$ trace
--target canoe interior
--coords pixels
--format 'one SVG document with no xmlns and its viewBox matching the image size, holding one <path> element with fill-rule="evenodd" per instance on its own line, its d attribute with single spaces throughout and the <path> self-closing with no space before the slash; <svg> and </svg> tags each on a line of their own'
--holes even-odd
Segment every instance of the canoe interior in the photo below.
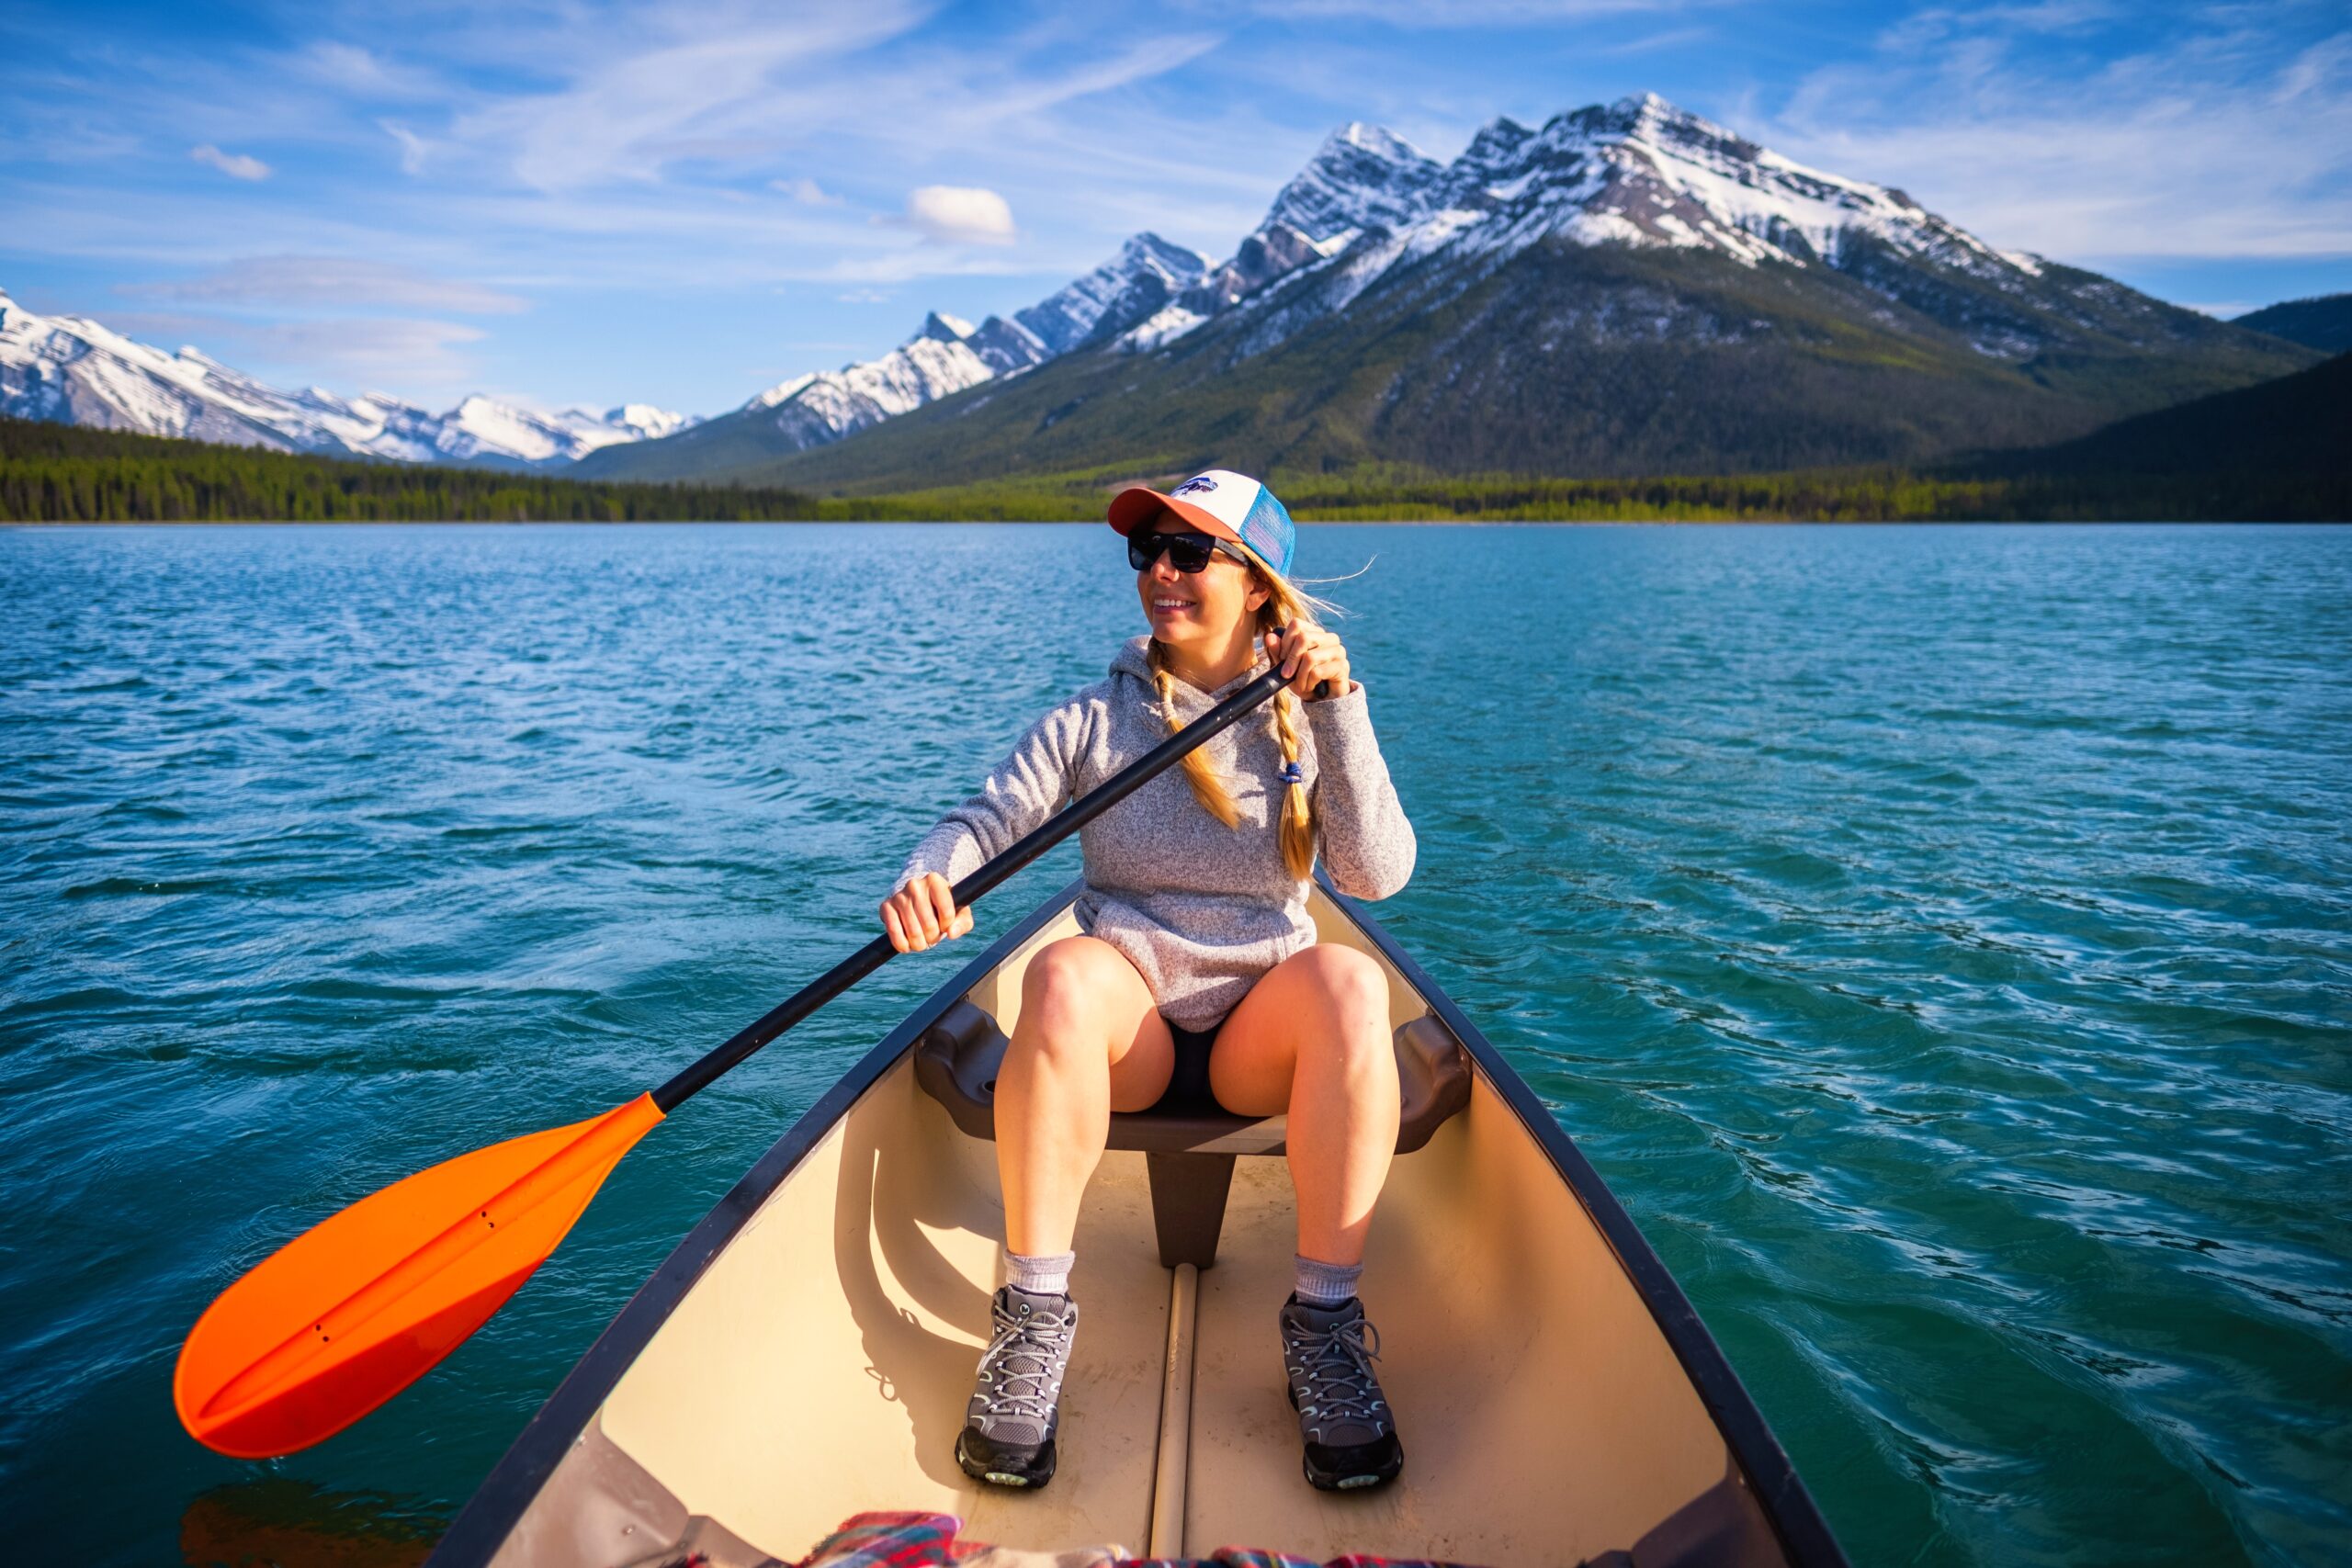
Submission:
<svg viewBox="0 0 2352 1568">
<path fill-rule="evenodd" d="M 1380 1492 L 1328 1496 L 1306 1486 L 1281 1372 L 1274 1314 L 1288 1290 L 1294 1238 L 1291 1183 L 1280 1158 L 1239 1161 L 1216 1265 L 1184 1280 L 1159 1263 L 1141 1154 L 1112 1152 L 1090 1189 L 1077 1239 L 1080 1321 L 1064 1397 L 1059 1475 L 1034 1495 L 981 1486 L 960 1473 L 952 1452 L 999 1282 L 1001 1215 L 991 1145 L 960 1134 L 899 1056 L 841 1116 L 725 1245 L 606 1394 L 494 1553 L 509 1568 L 631 1562 L 692 1528 L 717 1562 L 797 1559 L 847 1516 L 868 1508 L 930 1509 L 963 1516 L 969 1538 L 1036 1550 L 1104 1544 L 1204 1554 L 1227 1544 L 1273 1548 L 1319 1561 L 1352 1551 L 1493 1564 L 1571 1563 L 1624 1551 L 1632 1563 L 1778 1562 L 1786 1559 L 1723 1434 L 1602 1231 L 1482 1069 L 1466 1110 L 1395 1167 L 1374 1225 L 1363 1292 L 1383 1340 L 1381 1369 L 1408 1458 L 1401 1482 Z M 1077 927 L 1065 907 L 965 993 L 1012 1032 L 1028 956 Z M 1313 905 L 1321 940 L 1380 951 L 1319 887 Z M 1428 1002 L 1386 959 L 1397 1023 L 1428 1011 Z M 1170 1316 L 1193 1320 L 1170 1348 Z"/>
</svg>

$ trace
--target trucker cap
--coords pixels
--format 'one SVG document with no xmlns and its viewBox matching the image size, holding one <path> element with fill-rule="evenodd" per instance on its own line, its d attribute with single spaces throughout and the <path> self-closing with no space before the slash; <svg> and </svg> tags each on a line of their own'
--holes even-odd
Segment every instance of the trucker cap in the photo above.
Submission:
<svg viewBox="0 0 2352 1568">
<path fill-rule="evenodd" d="M 1258 480 L 1234 471 L 1211 468 L 1164 492 L 1140 485 L 1121 490 L 1112 502 L 1106 517 L 1113 529 L 1124 536 L 1139 526 L 1148 526 L 1164 507 L 1202 531 L 1245 545 L 1277 573 L 1288 576 L 1295 547 L 1296 529 L 1288 513 L 1272 492 Z"/>
</svg>

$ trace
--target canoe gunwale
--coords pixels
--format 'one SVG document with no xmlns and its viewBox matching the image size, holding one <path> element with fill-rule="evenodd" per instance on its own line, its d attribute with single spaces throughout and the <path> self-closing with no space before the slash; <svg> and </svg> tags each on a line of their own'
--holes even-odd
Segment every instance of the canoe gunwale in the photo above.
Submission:
<svg viewBox="0 0 2352 1568">
<path fill-rule="evenodd" d="M 427 1561 L 426 1568 L 489 1563 L 615 1388 L 718 1257 L 815 1148 L 938 1019 L 1033 936 L 1062 915 L 1083 888 L 1082 878 L 1046 898 L 930 996 L 809 1107 L 702 1219 L 638 1290 L 530 1419 L 458 1514 Z M 1615 1195 L 1535 1093 L 1450 997 L 1358 902 L 1338 892 L 1319 864 L 1313 874 L 1322 892 L 1450 1030 L 1588 1214 L 1646 1307 L 1747 1480 L 1770 1528 L 1792 1562 L 1805 1568 L 1846 1568 L 1847 1559 L 1790 1460 L 1697 1313 Z"/>
<path fill-rule="evenodd" d="M 826 1135 L 947 1010 L 1029 939 L 1060 915 L 1083 888 L 1082 879 L 1072 881 L 1018 922 L 925 1000 L 817 1100 L 719 1201 L 642 1284 L 527 1423 L 463 1508 L 427 1560 L 426 1568 L 489 1563 L 575 1441 L 634 1362 L 720 1253 Z"/>
<path fill-rule="evenodd" d="M 1468 1052 L 1476 1066 L 1575 1195 L 1631 1280 L 1756 1495 L 1763 1513 L 1792 1562 L 1803 1568 L 1848 1568 L 1849 1562 L 1780 1442 L 1688 1298 L 1616 1196 L 1543 1101 L 1455 1002 L 1357 901 L 1339 892 L 1318 863 L 1314 875 L 1322 891 L 1415 990 Z"/>
</svg>

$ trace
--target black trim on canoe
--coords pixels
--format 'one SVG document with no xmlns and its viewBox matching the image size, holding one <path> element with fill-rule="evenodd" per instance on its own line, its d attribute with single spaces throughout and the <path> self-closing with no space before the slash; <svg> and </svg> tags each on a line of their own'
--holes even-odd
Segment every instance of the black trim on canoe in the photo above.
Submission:
<svg viewBox="0 0 2352 1568">
<path fill-rule="evenodd" d="M 1023 943 L 1061 914 L 1084 886 L 1080 880 L 1046 900 L 923 1002 L 808 1110 L 705 1217 L 634 1295 L 525 1427 L 438 1543 L 425 1568 L 488 1563 L 617 1382 L 718 1254 L 834 1125 L 946 1010 Z M 1622 1205 L 1534 1092 L 1439 986 L 1357 902 L 1338 892 L 1319 865 L 1314 875 L 1324 892 L 1448 1026 L 1581 1203 L 1632 1280 L 1738 1463 L 1788 1557 L 1803 1568 L 1846 1568 L 1846 1559 L 1781 1447 L 1697 1314 Z"/>
<path fill-rule="evenodd" d="M 427 1568 L 488 1563 L 605 1400 L 713 1260 L 825 1135 L 948 1008 L 1075 899 L 1084 884 L 1075 880 L 1031 912 L 930 997 L 806 1111 L 704 1218 L 637 1292 L 521 1432 L 427 1559 Z"/>
<path fill-rule="evenodd" d="M 1582 1204 L 1632 1280 L 1738 1462 L 1790 1560 L 1803 1568 L 1845 1568 L 1848 1561 L 1785 1452 L 1698 1314 L 1616 1197 L 1542 1100 L 1447 994 L 1356 901 L 1339 892 L 1318 863 L 1314 875 L 1325 893 L 1409 984 L 1469 1052 L 1476 1065 Z"/>
</svg>

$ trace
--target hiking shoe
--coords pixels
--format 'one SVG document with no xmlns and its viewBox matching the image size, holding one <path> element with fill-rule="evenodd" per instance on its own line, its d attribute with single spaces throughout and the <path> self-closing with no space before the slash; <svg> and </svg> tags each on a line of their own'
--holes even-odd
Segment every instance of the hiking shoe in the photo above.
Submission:
<svg viewBox="0 0 2352 1568">
<path fill-rule="evenodd" d="M 1401 1471 L 1403 1455 L 1389 1407 L 1370 1363 L 1378 1356 L 1378 1334 L 1366 1319 L 1359 1298 L 1329 1307 L 1302 1303 L 1295 1293 L 1283 1304 L 1280 1320 L 1290 1402 L 1298 1414 L 1305 1448 L 1303 1466 L 1308 1483 L 1319 1490 L 1337 1491 L 1379 1486 L 1394 1479 Z"/>
<path fill-rule="evenodd" d="M 1078 1316 L 1077 1305 L 1068 1296 L 1032 1293 L 1007 1284 L 992 1297 L 993 1337 L 979 1363 L 975 1391 L 955 1450 L 959 1465 L 968 1475 L 1001 1486 L 1035 1488 L 1044 1486 L 1056 1472 L 1059 1398 Z"/>
</svg>

